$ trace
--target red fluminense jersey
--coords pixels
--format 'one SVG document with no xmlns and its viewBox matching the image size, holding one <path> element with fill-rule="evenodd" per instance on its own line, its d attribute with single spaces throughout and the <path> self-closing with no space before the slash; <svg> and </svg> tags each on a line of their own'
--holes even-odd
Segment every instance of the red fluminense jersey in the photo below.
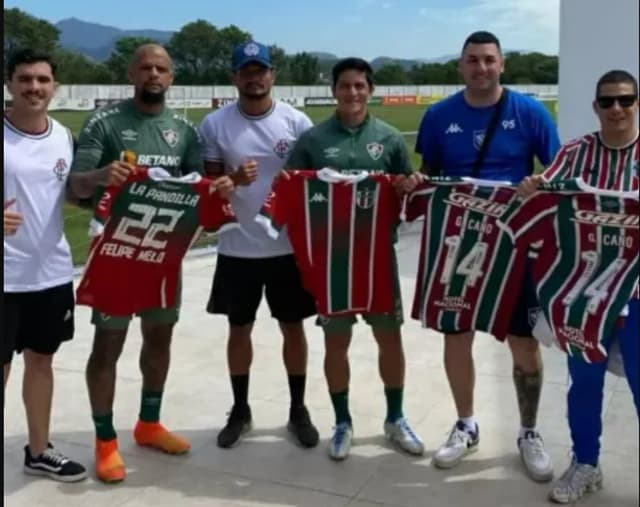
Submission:
<svg viewBox="0 0 640 507">
<path fill-rule="evenodd" d="M 557 341 L 566 352 L 572 355 L 577 354 L 588 362 L 604 361 L 608 354 L 601 342 L 613 332 L 617 319 L 631 297 L 638 278 L 639 229 L 640 223 L 637 192 L 621 192 L 602 190 L 588 185 L 579 179 L 543 184 L 540 191 L 507 211 L 500 220 L 518 247 L 525 248 L 532 243 L 541 241 L 542 245 L 533 266 L 533 276 L 540 305 Z"/>
<path fill-rule="evenodd" d="M 91 225 L 93 240 L 84 274 L 77 290 L 77 304 L 90 306 L 103 313 L 113 316 L 127 316 L 146 309 L 174 307 L 181 262 L 187 250 L 204 230 L 214 231 L 237 225 L 233 211 L 229 203 L 218 194 L 212 181 L 193 173 L 180 178 L 173 178 L 161 168 L 138 168 L 123 185 L 108 187 L 96 207 Z"/>
<path fill-rule="evenodd" d="M 475 330 L 487 331 L 502 341 L 506 336 L 523 277 L 526 257 L 514 248 L 510 239 L 497 225 L 497 220 L 516 198 L 516 191 L 509 183 L 465 178 L 443 178 L 432 178 L 415 189 L 406 199 L 406 220 L 411 221 L 424 216 L 417 280 L 411 318 L 422 321 L 423 325 L 447 333 L 457 333 Z"/>
<path fill-rule="evenodd" d="M 315 297 L 319 314 L 324 316 L 340 314 L 371 313 L 388 313 L 394 311 L 394 283 L 393 242 L 395 229 L 399 219 L 401 203 L 392 185 L 394 176 L 362 172 L 355 174 L 344 174 L 328 169 L 317 171 L 289 171 L 289 178 L 280 178 L 256 219 L 265 226 L 272 237 L 277 237 L 281 228 L 286 227 L 306 289 Z"/>
</svg>

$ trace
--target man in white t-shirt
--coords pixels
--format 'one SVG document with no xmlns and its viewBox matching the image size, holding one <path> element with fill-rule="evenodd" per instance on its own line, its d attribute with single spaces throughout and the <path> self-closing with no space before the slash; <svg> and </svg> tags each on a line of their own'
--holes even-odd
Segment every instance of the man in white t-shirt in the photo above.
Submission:
<svg viewBox="0 0 640 507">
<path fill-rule="evenodd" d="M 61 343 L 72 339 L 74 331 L 73 269 L 70 248 L 64 235 L 62 211 L 66 190 L 66 183 L 73 156 L 73 139 L 68 129 L 47 115 L 47 108 L 56 90 L 55 65 L 49 56 L 22 49 L 11 55 L 7 64 L 8 89 L 13 99 L 13 108 L 4 116 L 4 214 L 3 365 L 5 390 L 14 352 L 24 354 L 23 396 L 28 424 L 28 443 L 25 447 L 24 472 L 33 475 L 43 475 L 62 482 L 74 482 L 84 479 L 87 475 L 84 467 L 66 457 L 50 444 L 49 431 L 53 386 L 52 360 Z"/>
<path fill-rule="evenodd" d="M 308 117 L 288 104 L 273 100 L 270 95 L 275 76 L 267 46 L 250 41 L 235 47 L 232 58 L 233 81 L 239 91 L 239 100 L 208 115 L 201 124 L 206 172 L 220 181 L 231 179 L 236 188 L 230 199 L 242 228 L 220 234 L 216 267 L 210 299 L 207 308 L 209 313 L 226 315 L 229 323 L 228 359 L 234 402 L 227 424 L 218 435 L 218 446 L 225 448 L 233 446 L 245 432 L 251 428 L 252 420 L 248 399 L 249 371 L 252 358 L 251 334 L 257 311 L 264 291 L 272 315 L 279 323 L 284 339 L 283 357 L 289 380 L 291 400 L 288 428 L 303 447 L 313 447 L 318 444 L 319 435 L 304 404 L 307 358 L 307 345 L 302 320 L 315 314 L 315 300 L 304 290 L 288 238 L 283 234 L 276 240 L 270 238 L 254 219 L 269 193 L 275 176 L 280 172 L 297 138 L 313 124 Z"/>
</svg>

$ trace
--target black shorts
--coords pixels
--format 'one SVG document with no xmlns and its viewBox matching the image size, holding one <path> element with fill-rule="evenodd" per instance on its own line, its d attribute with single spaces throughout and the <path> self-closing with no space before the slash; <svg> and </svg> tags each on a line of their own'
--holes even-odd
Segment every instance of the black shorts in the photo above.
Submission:
<svg viewBox="0 0 640 507">
<path fill-rule="evenodd" d="M 3 340 L 4 360 L 5 365 L 10 363 L 14 352 L 20 353 L 24 349 L 29 349 L 37 353 L 48 355 L 53 355 L 58 349 L 61 343 L 72 339 L 74 332 L 74 308 L 75 304 L 73 286 L 71 282 L 70 283 L 38 291 L 14 293 L 5 292 L 3 296 L 4 322 L 4 336 Z"/>
<path fill-rule="evenodd" d="M 532 263 L 532 259 L 528 259 L 528 263 L 519 296 L 512 315 L 509 328 L 509 334 L 521 337 L 533 338 L 532 332 L 538 314 L 541 310 L 537 296 L 531 272 Z"/>
<path fill-rule="evenodd" d="M 288 255 L 265 258 L 244 258 L 227 256 L 218 254 L 210 298 L 207 307 L 208 313 L 228 315 L 229 324 L 239 326 L 253 323 L 264 292 L 273 318 L 285 323 L 299 322 L 317 313 L 315 300 L 303 287 L 301 277 L 293 255 Z"/>
</svg>

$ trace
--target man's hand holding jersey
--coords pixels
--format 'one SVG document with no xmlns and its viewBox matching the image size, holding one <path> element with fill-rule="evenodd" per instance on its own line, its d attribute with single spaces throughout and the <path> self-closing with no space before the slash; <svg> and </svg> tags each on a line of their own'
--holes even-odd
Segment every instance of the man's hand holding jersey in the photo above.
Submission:
<svg viewBox="0 0 640 507">
<path fill-rule="evenodd" d="M 231 178 L 234 184 L 238 186 L 247 186 L 257 180 L 258 174 L 258 164 L 256 160 L 250 159 L 241 164 L 236 171 L 232 173 Z"/>
<path fill-rule="evenodd" d="M 545 181 L 541 175 L 533 175 L 525 178 L 519 185 L 517 190 L 519 195 L 526 197 L 536 192 L 539 185 Z"/>
</svg>

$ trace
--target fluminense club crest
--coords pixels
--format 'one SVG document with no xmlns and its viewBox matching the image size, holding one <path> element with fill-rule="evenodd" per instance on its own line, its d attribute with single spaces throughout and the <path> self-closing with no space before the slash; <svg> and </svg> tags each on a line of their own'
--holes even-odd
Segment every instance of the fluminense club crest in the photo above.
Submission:
<svg viewBox="0 0 640 507">
<path fill-rule="evenodd" d="M 56 177 L 60 181 L 64 181 L 66 175 L 68 171 L 68 167 L 66 162 L 63 158 L 59 158 L 53 168 L 53 171 Z"/>
<path fill-rule="evenodd" d="M 377 160 L 382 156 L 384 149 L 383 145 L 379 143 L 370 143 L 366 145 L 367 152 L 373 160 Z"/>
<path fill-rule="evenodd" d="M 291 151 L 292 147 L 291 142 L 287 139 L 283 138 L 278 140 L 273 149 L 275 154 L 280 158 L 284 159 L 289 152 Z"/>
<path fill-rule="evenodd" d="M 179 140 L 179 134 L 174 130 L 172 129 L 162 130 L 162 135 L 166 143 L 172 148 L 176 146 Z"/>
</svg>

